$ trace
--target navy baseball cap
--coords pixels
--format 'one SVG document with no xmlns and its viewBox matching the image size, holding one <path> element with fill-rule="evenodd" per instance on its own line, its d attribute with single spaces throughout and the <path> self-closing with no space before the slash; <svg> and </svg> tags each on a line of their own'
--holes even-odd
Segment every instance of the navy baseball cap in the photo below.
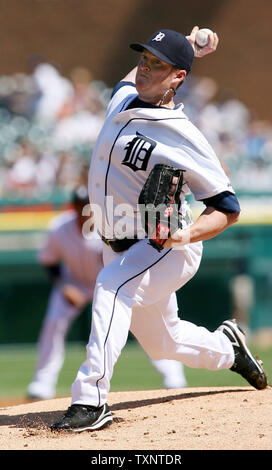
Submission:
<svg viewBox="0 0 272 470">
<path fill-rule="evenodd" d="M 145 44 L 141 43 L 132 43 L 129 47 L 136 51 L 141 52 L 146 49 L 160 59 L 172 65 L 190 72 L 193 63 L 194 53 L 192 46 L 185 36 L 181 33 L 167 29 L 163 29 L 154 33 Z"/>
</svg>

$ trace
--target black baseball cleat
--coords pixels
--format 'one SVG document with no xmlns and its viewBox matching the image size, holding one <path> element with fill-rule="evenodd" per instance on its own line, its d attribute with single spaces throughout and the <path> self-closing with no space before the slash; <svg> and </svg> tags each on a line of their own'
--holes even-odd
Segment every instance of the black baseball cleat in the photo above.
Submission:
<svg viewBox="0 0 272 470">
<path fill-rule="evenodd" d="M 262 361 L 258 359 L 253 357 L 245 342 L 245 335 L 242 329 L 237 325 L 235 320 L 228 320 L 223 322 L 218 329 L 224 333 L 228 337 L 231 342 L 234 349 L 235 357 L 233 366 L 229 369 L 238 373 L 249 382 L 249 384 L 256 388 L 260 390 L 266 388 L 267 384 L 267 377 L 262 367 Z"/>
<path fill-rule="evenodd" d="M 113 420 L 112 414 L 107 404 L 100 407 L 96 407 L 88 405 L 72 404 L 67 410 L 60 420 L 51 425 L 50 429 L 53 431 L 60 431 L 81 432 L 87 430 L 97 430 L 105 427 L 111 424 Z"/>
</svg>

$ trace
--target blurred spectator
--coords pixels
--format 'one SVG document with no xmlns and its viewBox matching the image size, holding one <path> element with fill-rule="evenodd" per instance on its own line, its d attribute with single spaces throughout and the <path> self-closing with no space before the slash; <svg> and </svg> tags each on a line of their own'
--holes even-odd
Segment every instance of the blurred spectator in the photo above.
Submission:
<svg viewBox="0 0 272 470">
<path fill-rule="evenodd" d="M 48 63 L 39 63 L 34 69 L 32 77 L 37 85 L 37 87 L 40 92 L 40 97 L 37 103 L 35 116 L 38 121 L 43 121 L 51 123 L 56 121 L 60 110 L 69 97 L 70 99 L 73 94 L 73 88 L 69 80 L 61 75 L 57 69 L 52 65 Z"/>
<path fill-rule="evenodd" d="M 89 111 L 82 111 L 68 117 L 64 118 L 57 123 L 53 132 L 52 133 L 52 144 L 56 150 L 65 149 L 69 149 L 81 144 L 86 145 L 92 145 L 95 141 L 101 128 L 103 120 L 99 117 L 92 115 Z"/>
<path fill-rule="evenodd" d="M 230 141 L 235 141 L 236 145 L 240 143 L 241 140 L 247 131 L 247 127 L 250 119 L 250 114 L 248 110 L 234 95 L 231 91 L 224 90 L 224 92 L 219 93 L 217 100 L 207 103 L 202 109 L 198 123 L 201 130 L 215 148 L 218 154 L 224 152 L 224 143 L 229 144 Z"/>
<path fill-rule="evenodd" d="M 218 87 L 216 83 L 212 78 L 206 77 L 196 78 L 192 76 L 189 76 L 181 87 L 178 88 L 175 99 L 176 103 L 183 102 L 185 105 L 185 113 L 198 127 L 199 125 L 203 110 L 206 105 L 211 102 L 217 92 Z"/>
<path fill-rule="evenodd" d="M 71 73 L 71 81 L 73 88 L 73 94 L 64 104 L 58 115 L 58 119 L 84 111 L 88 111 L 94 115 L 100 116 L 103 118 L 105 114 L 105 104 L 101 98 L 99 88 L 93 78 L 91 72 L 87 68 L 81 67 L 75 67 Z"/>
<path fill-rule="evenodd" d="M 58 122 L 52 135 L 53 144 L 56 149 L 62 148 L 70 148 L 78 144 L 90 145 L 95 142 L 103 124 L 105 116 L 105 106 L 100 96 L 100 91 L 92 80 L 91 73 L 85 68 L 74 68 L 71 74 L 71 83 L 73 87 L 73 93 L 67 97 L 57 116 Z"/>
<path fill-rule="evenodd" d="M 48 193 L 50 194 L 53 190 L 57 183 L 57 173 L 59 166 L 59 162 L 58 155 L 55 153 L 50 151 L 41 153 L 39 160 L 37 163 L 36 174 L 36 181 L 35 179 L 36 187 L 36 192 L 43 194 Z"/>
<path fill-rule="evenodd" d="M 59 164 L 56 175 L 56 185 L 60 187 L 67 188 L 70 192 L 76 184 L 74 183 L 78 184 L 81 178 L 83 162 L 79 162 L 76 154 L 70 151 L 64 151 L 59 153 Z"/>
<path fill-rule="evenodd" d="M 16 191 L 26 196 L 29 195 L 31 196 L 36 184 L 37 165 L 38 159 L 38 155 L 35 148 L 31 145 L 29 141 L 25 140 L 21 140 L 20 145 L 18 145 L 13 164 L 7 172 L 6 177 L 6 184 L 7 190 L 11 192 Z"/>
<path fill-rule="evenodd" d="M 0 77 L 0 107 L 9 110 L 10 114 L 16 116 L 23 116 L 30 119 L 35 111 L 35 104 L 40 96 L 40 90 L 32 77 L 22 73 L 19 73 L 12 76 L 4 76 Z"/>
<path fill-rule="evenodd" d="M 267 149 L 268 145 L 268 139 L 272 137 L 272 130 L 266 122 L 256 120 L 252 120 L 249 124 L 245 136 L 245 146 L 244 153 L 250 160 L 257 161 L 264 161 L 266 158 L 266 154 L 265 150 Z"/>
</svg>

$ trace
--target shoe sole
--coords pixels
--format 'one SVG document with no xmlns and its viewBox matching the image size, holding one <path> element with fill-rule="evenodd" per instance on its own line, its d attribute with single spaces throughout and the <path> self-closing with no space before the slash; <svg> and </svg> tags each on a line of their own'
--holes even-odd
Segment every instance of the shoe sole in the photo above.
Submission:
<svg viewBox="0 0 272 470">
<path fill-rule="evenodd" d="M 226 329 L 236 342 L 236 345 L 234 342 L 233 344 L 243 349 L 258 370 L 261 376 L 255 378 L 259 383 L 252 385 L 256 388 L 261 389 L 265 388 L 267 384 L 267 380 L 266 375 L 262 367 L 262 362 L 254 358 L 246 345 L 245 340 L 245 335 L 242 329 L 236 324 L 232 322 L 227 320 L 227 321 L 223 322 L 221 326 Z"/>
<path fill-rule="evenodd" d="M 79 432 L 96 430 L 104 428 L 110 425 L 113 421 L 113 419 L 111 413 L 104 415 L 103 417 L 91 425 L 80 428 L 70 428 L 69 431 L 72 432 Z"/>
</svg>

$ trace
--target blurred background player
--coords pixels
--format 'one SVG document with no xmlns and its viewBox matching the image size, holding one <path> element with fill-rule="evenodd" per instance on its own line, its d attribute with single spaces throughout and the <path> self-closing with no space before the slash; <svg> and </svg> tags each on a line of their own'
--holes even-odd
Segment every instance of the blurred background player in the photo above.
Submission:
<svg viewBox="0 0 272 470">
<path fill-rule="evenodd" d="M 97 275 L 103 266 L 102 251 L 102 240 L 95 232 L 93 224 L 87 234 L 82 235 L 83 225 L 87 220 L 86 216 L 82 215 L 83 206 L 90 203 L 86 186 L 80 186 L 73 192 L 72 203 L 73 208 L 54 218 L 50 223 L 46 242 L 38 256 L 39 261 L 44 265 L 48 272 L 53 285 L 50 295 L 47 309 L 38 341 L 38 356 L 36 368 L 33 379 L 29 385 L 27 390 L 29 398 L 36 399 L 48 399 L 55 396 L 58 377 L 64 361 L 65 353 L 65 339 L 73 321 L 77 318 L 92 299 Z M 165 388 L 179 388 L 187 385 L 183 370 L 183 366 L 180 362 L 169 360 L 161 360 L 157 361 L 151 360 L 153 365 L 161 375 Z"/>
<path fill-rule="evenodd" d="M 53 285 L 50 295 L 47 309 L 38 343 L 38 359 L 34 377 L 28 388 L 28 395 L 32 398 L 50 398 L 54 396 L 58 376 L 64 360 L 64 343 L 66 335 L 72 323 L 92 299 L 96 278 L 103 265 L 101 249 L 101 243 L 91 227 L 88 237 L 82 237 L 82 227 L 87 218 L 82 215 L 82 208 L 89 202 L 85 186 L 80 186 L 74 193 L 72 199 L 73 209 L 66 211 L 53 219 L 50 223 L 46 242 L 38 256 L 39 261 L 44 265 L 48 272 Z"/>
</svg>

